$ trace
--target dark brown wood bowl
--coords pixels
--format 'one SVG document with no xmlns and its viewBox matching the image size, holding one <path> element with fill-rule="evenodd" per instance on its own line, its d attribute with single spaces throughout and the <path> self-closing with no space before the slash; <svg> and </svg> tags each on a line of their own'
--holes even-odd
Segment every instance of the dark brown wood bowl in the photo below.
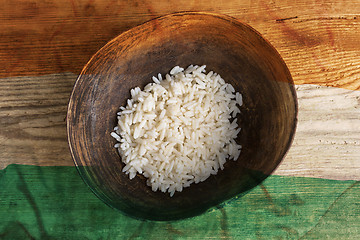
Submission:
<svg viewBox="0 0 360 240">
<path fill-rule="evenodd" d="M 172 220 L 195 216 L 236 196 L 240 196 L 260 183 L 278 166 L 291 144 L 295 131 L 297 119 L 297 99 L 291 75 L 279 53 L 254 29 L 229 16 L 198 12 L 184 12 L 169 15 L 152 20 L 123 33 L 108 43 L 94 55 L 86 65 L 77 80 L 68 106 L 67 123 L 68 139 L 72 156 L 81 176 L 99 198 L 109 205 L 135 218 L 158 220 Z M 218 73 L 238 91 L 243 94 L 244 103 L 239 121 L 242 130 L 237 140 L 243 147 L 242 153 L 237 161 L 228 161 L 223 171 L 201 183 L 192 185 L 172 197 L 161 192 L 154 192 L 145 184 L 146 180 L 142 175 L 138 175 L 132 180 L 122 172 L 123 164 L 117 151 L 114 147 L 116 141 L 110 135 L 117 122 L 116 114 L 130 96 L 129 90 L 137 86 L 142 87 L 152 81 L 151 77 L 159 73 L 166 74 L 176 65 L 186 67 L 191 64 L 201 65 L 206 64 L 208 71 L 212 70 Z"/>
</svg>

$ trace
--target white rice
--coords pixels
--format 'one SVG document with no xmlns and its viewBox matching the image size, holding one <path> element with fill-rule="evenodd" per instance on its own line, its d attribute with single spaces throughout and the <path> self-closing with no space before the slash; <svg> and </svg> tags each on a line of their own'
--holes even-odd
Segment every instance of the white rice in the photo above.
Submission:
<svg viewBox="0 0 360 240">
<path fill-rule="evenodd" d="M 148 178 L 147 184 L 154 191 L 170 192 L 170 196 L 193 183 L 198 183 L 204 181 L 211 175 L 216 175 L 220 168 L 222 170 L 227 159 L 237 160 L 241 151 L 241 146 L 234 141 L 241 129 L 238 125 L 236 115 L 241 112 L 239 108 L 242 104 L 242 95 L 235 91 L 234 87 L 223 80 L 219 74 L 213 72 L 205 73 L 205 65 L 200 67 L 191 65 L 186 70 L 176 65 L 163 79 L 160 73 L 157 77 L 152 77 L 153 83 L 146 85 L 143 91 L 138 87 L 131 90 L 131 99 L 128 99 L 126 107 L 121 107 L 118 116 L 118 124 L 111 134 L 118 142 L 115 146 L 118 150 L 125 165 L 122 171 L 129 175 L 130 179 L 134 178 L 138 172 Z"/>
</svg>

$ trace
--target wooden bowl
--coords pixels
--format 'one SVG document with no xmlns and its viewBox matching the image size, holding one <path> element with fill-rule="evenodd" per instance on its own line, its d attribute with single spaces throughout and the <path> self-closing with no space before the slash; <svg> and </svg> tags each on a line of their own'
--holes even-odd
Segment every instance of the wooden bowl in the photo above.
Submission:
<svg viewBox="0 0 360 240">
<path fill-rule="evenodd" d="M 297 121 L 297 100 L 291 75 L 279 53 L 254 29 L 229 16 L 198 12 L 184 12 L 169 15 L 152 20 L 123 33 L 108 43 L 93 56 L 83 69 L 75 84 L 68 107 L 67 122 L 68 140 L 72 156 L 81 176 L 99 198 L 109 205 L 131 216 L 142 219 L 163 220 L 172 220 L 195 216 L 235 196 L 240 196 L 260 183 L 278 166 L 291 144 Z M 116 141 L 110 135 L 117 122 L 116 114 L 120 106 L 124 106 L 130 95 L 129 90 L 137 86 L 142 87 L 153 80 L 150 78 L 158 73 L 165 74 L 176 65 L 186 67 L 191 64 L 207 65 L 207 71 L 213 70 L 218 73 L 238 91 L 243 94 L 244 103 L 239 121 L 242 130 L 236 141 L 244 147 L 238 161 L 228 161 L 223 171 L 201 183 L 192 185 L 172 197 L 161 192 L 154 192 L 145 184 L 146 180 L 142 175 L 138 175 L 132 180 L 122 172 L 123 164 L 114 145 Z"/>
</svg>

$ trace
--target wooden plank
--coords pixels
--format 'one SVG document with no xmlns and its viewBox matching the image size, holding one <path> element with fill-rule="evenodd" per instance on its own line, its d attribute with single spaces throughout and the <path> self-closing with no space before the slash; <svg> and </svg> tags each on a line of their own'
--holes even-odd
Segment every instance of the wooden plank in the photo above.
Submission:
<svg viewBox="0 0 360 240">
<path fill-rule="evenodd" d="M 149 239 L 153 240 L 168 239 L 222 240 L 285 239 L 306 239 L 356 240 L 360 239 L 360 214 L 358 210 L 360 199 L 360 183 L 353 181 L 336 181 L 319 179 L 273 176 L 241 198 L 235 198 L 218 208 L 214 208 L 199 216 L 178 221 L 165 222 L 157 221 L 143 221 L 129 217 L 109 207 L 97 198 L 81 180 L 74 168 L 60 167 L 37 167 L 13 165 L 1 172 L 0 204 L 1 234 L 2 239 L 20 240 L 28 239 Z"/>
<path fill-rule="evenodd" d="M 208 11 L 221 13 L 236 17 L 252 26 L 265 36 L 279 51 L 288 65 L 297 84 L 314 84 L 341 87 L 354 90 L 359 89 L 360 65 L 360 40 L 359 36 L 360 28 L 360 1 L 355 0 L 345 1 L 328 0 L 322 1 L 305 0 L 276 2 L 266 0 L 216 1 L 211 0 L 205 1 L 184 0 L 176 1 L 124 1 L 82 0 L 60 1 L 52 2 L 41 0 L 34 2 L 29 0 L 15 1 L 0 0 L 0 66 L 0 77 L 39 75 L 63 72 L 71 72 L 78 74 L 82 67 L 95 52 L 108 41 L 122 32 L 143 22 L 155 17 L 177 11 Z"/>
<path fill-rule="evenodd" d="M 73 165 L 67 144 L 66 125 L 65 121 L 67 106 L 73 85 L 76 79 L 75 74 L 54 74 L 45 76 L 4 78 L 0 80 L 0 169 L 1 169 L 12 163 L 39 165 Z"/>
<path fill-rule="evenodd" d="M 360 91 L 355 91 L 331 87 L 323 87 L 315 85 L 298 85 L 297 90 L 299 104 L 298 127 L 292 147 L 283 162 L 274 173 L 280 175 L 315 177 L 343 180 L 347 179 L 360 180 Z M 2 127 L 0 131 L 0 169 L 12 163 L 40 165 L 44 166 L 53 165 L 73 165 L 67 145 L 65 116 L 67 103 L 77 75 L 70 73 L 31 77 L 17 77 L 0 79 L 0 123 Z"/>
<path fill-rule="evenodd" d="M 351 180 L 360 180 L 360 91 L 354 91 L 330 87 L 326 87 L 313 85 L 299 85 L 297 89 L 298 100 L 299 104 L 298 123 L 296 134 L 292 146 L 284 160 L 273 174 L 281 175 L 326 178 L 328 179 Z"/>
</svg>

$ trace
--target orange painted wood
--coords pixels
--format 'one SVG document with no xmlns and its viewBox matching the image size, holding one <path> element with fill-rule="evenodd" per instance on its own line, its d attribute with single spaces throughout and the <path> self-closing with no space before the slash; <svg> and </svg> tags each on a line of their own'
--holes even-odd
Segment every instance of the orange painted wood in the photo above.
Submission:
<svg viewBox="0 0 360 240">
<path fill-rule="evenodd" d="M 265 0 L 257 1 L 244 0 L 238 1 L 189 1 L 185 0 L 177 1 L 124 1 L 84 0 L 38 1 L 0 0 L 0 11 L 0 77 L 38 75 L 53 73 L 68 72 L 79 73 L 83 66 L 94 53 L 108 41 L 122 32 L 157 16 L 179 11 L 207 11 L 221 13 L 236 17 L 254 27 L 278 49 L 288 65 L 297 84 L 307 83 L 342 87 L 350 89 L 359 89 L 360 82 L 355 81 L 360 75 L 360 6 L 360 2 L 356 0 L 346 1 L 338 1 L 334 0 L 322 1 L 305 0 L 297 1 L 282 1 L 278 2 Z"/>
</svg>

